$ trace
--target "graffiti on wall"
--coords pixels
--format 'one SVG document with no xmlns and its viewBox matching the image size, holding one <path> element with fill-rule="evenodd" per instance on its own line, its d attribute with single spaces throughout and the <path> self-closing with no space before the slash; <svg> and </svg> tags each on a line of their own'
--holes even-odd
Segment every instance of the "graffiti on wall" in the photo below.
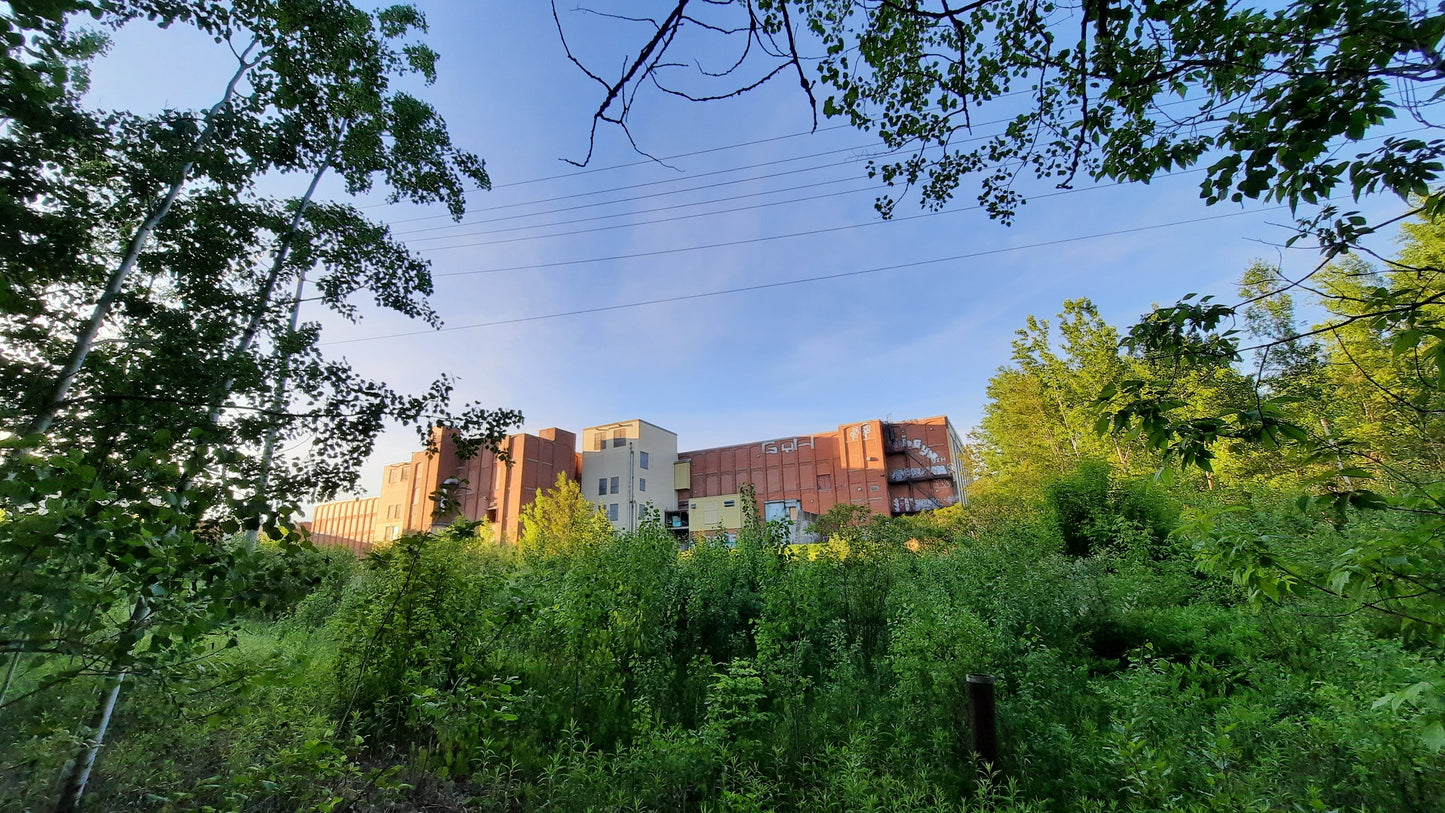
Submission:
<svg viewBox="0 0 1445 813">
<path fill-rule="evenodd" d="M 850 427 L 848 431 L 848 441 L 868 440 L 872 438 L 872 423 L 865 423 Z"/>
<path fill-rule="evenodd" d="M 907 481 L 928 479 L 935 476 L 949 476 L 950 472 L 947 466 L 939 464 L 927 468 L 921 467 L 914 467 L 891 470 L 888 475 L 890 482 L 907 482 Z"/>
<path fill-rule="evenodd" d="M 893 513 L 909 513 L 935 509 L 952 505 L 957 502 L 957 497 L 950 495 L 930 498 L 896 497 L 892 500 Z"/>
<path fill-rule="evenodd" d="M 815 448 L 814 439 L 810 437 L 802 439 L 795 437 L 788 440 L 766 442 L 760 445 L 764 454 L 794 453 L 799 447 Z"/>
<path fill-rule="evenodd" d="M 904 449 L 909 450 L 935 464 L 942 462 L 943 458 L 936 451 L 919 439 L 912 439 L 910 440 L 905 437 L 901 445 Z"/>
</svg>

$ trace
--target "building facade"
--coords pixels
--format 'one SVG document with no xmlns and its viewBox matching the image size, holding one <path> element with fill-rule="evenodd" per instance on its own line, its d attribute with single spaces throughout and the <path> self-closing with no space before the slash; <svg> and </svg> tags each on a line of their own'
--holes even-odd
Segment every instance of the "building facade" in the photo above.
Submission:
<svg viewBox="0 0 1445 813">
<path fill-rule="evenodd" d="M 510 462 L 502 462 L 495 453 L 484 451 L 465 461 L 459 459 L 453 434 L 437 430 L 433 437 L 434 450 L 413 452 L 410 460 L 385 466 L 379 497 L 317 505 L 310 530 L 316 544 L 340 544 L 361 552 L 410 532 L 431 529 L 436 522 L 433 495 L 450 479 L 456 484 L 449 485 L 464 517 L 489 522 L 502 541 L 515 541 L 519 532 L 521 510 L 532 503 L 538 491 L 553 487 L 559 473 L 575 479 L 578 468 L 575 433 L 551 427 L 535 434 L 508 435 L 500 445 Z M 368 525 L 353 517 L 362 510 L 338 508 L 369 501 L 372 520 Z M 443 525 L 452 517 L 439 520 Z"/>
<path fill-rule="evenodd" d="M 583 494 L 601 507 L 616 530 L 635 530 L 647 509 L 661 513 L 674 512 L 677 507 L 677 493 L 673 486 L 673 465 L 677 460 L 677 436 L 672 432 L 639 419 L 587 428 L 583 430 L 580 480 Z"/>
<path fill-rule="evenodd" d="M 372 547 L 375 525 L 376 509 L 379 498 L 372 497 L 338 501 L 318 505 L 313 513 L 310 529 L 312 542 L 317 546 L 336 547 L 345 547 L 360 555 L 368 551 Z"/>
<path fill-rule="evenodd" d="M 464 462 L 458 458 L 452 434 L 438 430 L 433 439 L 434 450 L 413 453 L 411 460 L 386 466 L 379 497 L 317 505 L 311 527 L 315 543 L 345 546 L 360 553 L 412 531 L 425 530 L 455 517 L 433 518 L 434 494 L 445 485 L 453 493 L 462 517 L 489 522 L 503 543 L 518 539 L 521 511 L 562 475 L 578 480 L 582 494 L 600 507 L 618 531 L 633 530 L 651 510 L 682 540 L 706 534 L 735 532 L 743 523 L 741 492 L 745 482 L 754 486 L 760 519 L 791 519 L 795 542 L 811 541 L 807 529 L 812 520 L 837 504 L 863 505 L 875 513 L 894 517 L 951 505 L 964 498 L 966 485 L 961 443 L 946 415 L 900 422 L 875 420 L 841 425 L 831 431 L 679 453 L 675 433 L 639 419 L 584 428 L 578 453 L 576 434 L 555 428 L 508 436 L 502 443 L 508 462 L 486 451 Z"/>
<path fill-rule="evenodd" d="M 818 516 L 840 503 L 866 506 L 871 512 L 892 517 L 956 504 L 965 494 L 961 441 L 945 415 L 903 422 L 871 421 L 842 425 L 833 431 L 680 453 L 679 461 L 687 486 L 678 490 L 679 505 L 688 506 L 689 532 L 734 531 L 742 518 L 726 512 L 740 498 L 741 484 L 752 483 L 763 520 L 790 519 L 799 532 Z"/>
</svg>

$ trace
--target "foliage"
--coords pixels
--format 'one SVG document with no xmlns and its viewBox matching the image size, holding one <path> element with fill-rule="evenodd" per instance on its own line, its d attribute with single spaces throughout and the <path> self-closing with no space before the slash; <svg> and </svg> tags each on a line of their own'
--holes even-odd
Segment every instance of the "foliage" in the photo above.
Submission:
<svg viewBox="0 0 1445 813">
<path fill-rule="evenodd" d="M 1340 213 L 1328 200 L 1380 191 L 1425 198 L 1441 172 L 1445 141 L 1390 134 L 1377 148 L 1347 148 L 1406 115 L 1424 122 L 1439 100 L 1432 85 L 1442 77 L 1437 51 L 1445 26 L 1438 8 L 1395 0 L 1300 2 L 1271 6 L 1209 2 L 1040 3 L 1017 0 L 898 2 L 891 0 L 731 0 L 703 3 L 680 0 L 653 18 L 629 9 L 614 15 L 638 26 L 646 46 L 633 49 L 603 75 L 572 58 L 604 91 L 593 116 L 593 139 L 599 122 L 625 129 L 644 89 L 702 102 L 740 95 L 775 77 L 796 75 L 814 109 L 870 132 L 903 157 L 869 166 L 888 186 L 919 187 L 924 205 L 940 208 L 973 178 L 982 209 L 1007 223 L 1027 198 L 1021 175 L 1069 189 L 1082 178 L 1144 182 L 1174 170 L 1204 164 L 1201 195 L 1207 202 L 1263 200 L 1316 210 L 1300 227 L 1337 246 L 1370 229 L 1355 212 Z M 704 68 L 689 54 L 710 42 L 740 54 L 732 64 Z M 880 212 L 891 214 L 899 194 L 879 197 Z"/>
<path fill-rule="evenodd" d="M 494 598 L 503 577 L 497 548 L 471 524 L 457 523 L 439 535 L 409 534 L 372 556 L 369 572 L 345 600 L 336 617 L 340 636 L 337 670 L 339 728 L 354 731 L 374 742 L 410 743 L 422 764 L 440 771 L 445 776 L 466 768 L 479 734 L 497 717 L 504 717 L 510 686 L 506 680 L 492 678 L 485 665 L 485 644 L 511 621 L 505 616 L 478 611 Z"/>
<path fill-rule="evenodd" d="M 409 5 L 367 13 L 346 0 L 15 2 L 0 12 L 5 90 L 0 95 L 0 184 L 7 192 L 0 222 L 8 246 L 0 260 L 0 424 L 6 428 L 0 531 L 0 641 L 11 665 L 27 654 L 66 659 L 45 686 L 90 674 L 111 678 L 85 722 L 84 746 L 61 790 L 59 810 L 77 805 L 122 683 L 138 671 L 179 670 L 207 635 L 228 630 L 245 614 L 284 612 L 321 574 L 289 527 L 301 500 L 349 488 L 386 421 L 416 425 L 425 438 L 438 421 L 458 427 L 468 448 L 492 447 L 518 417 L 513 411 L 450 407 L 451 380 L 443 377 L 420 394 L 400 393 L 320 351 L 320 324 L 300 319 L 305 282 L 315 286 L 320 307 L 354 320 L 360 298 L 436 326 L 428 266 L 351 204 L 315 200 L 322 178 L 334 172 L 353 195 L 379 187 L 391 201 L 441 202 L 459 219 L 468 185 L 489 185 L 480 159 L 454 145 L 437 110 L 401 87 L 434 81 L 436 55 L 421 41 L 426 19 Z M 192 26 L 235 61 L 209 108 L 144 114 L 92 109 L 83 97 L 91 64 L 107 45 L 104 32 L 145 18 L 162 27 Z M 226 541 L 241 531 L 277 539 L 292 562 Z M 294 456 L 277 452 L 285 441 L 303 441 Z"/>
<path fill-rule="evenodd" d="M 1094 519 L 1116 531 L 1075 556 L 1008 515 L 948 520 L 950 543 L 913 552 L 904 545 L 921 518 L 875 519 L 805 557 L 780 544 L 788 530 L 755 523 L 731 546 L 707 539 L 683 556 L 657 524 L 566 546 L 560 555 L 513 555 L 466 525 L 402 539 L 371 557 L 320 630 L 293 621 L 246 622 L 237 647 L 216 649 L 206 682 L 139 675 L 134 702 L 122 709 L 114 752 L 97 780 L 95 801 L 107 809 L 200 808 L 242 810 L 432 806 L 473 809 L 820 810 L 1270 810 L 1311 798 L 1325 809 L 1429 810 L 1445 790 L 1445 774 L 1431 745 L 1427 685 L 1440 674 L 1439 652 L 1411 646 L 1328 595 L 1301 592 L 1289 606 L 1257 605 L 1226 575 L 1197 571 L 1189 550 L 1122 527 L 1099 510 Z M 1367 535 L 1275 503 L 1222 515 L 1229 528 L 1292 535 L 1297 552 L 1323 552 Z M 997 775 L 978 777 L 970 763 L 964 676 L 975 671 L 998 675 L 1001 757 Z M 1101 493 L 1115 520 L 1169 523 L 1170 499 L 1098 465 L 1065 476 L 1074 492 Z M 0 763 L 40 767 L 65 714 L 32 697 L 10 712 L 20 735 L 0 745 Z M 0 788 L 6 802 L 46 791 L 12 780 Z M 247 686 L 232 696 L 205 692 L 207 682 Z M 1178 533 L 1206 540 L 1197 520 Z M 166 686 L 179 690 L 176 707 L 163 699 Z"/>
<path fill-rule="evenodd" d="M 521 535 L 517 542 L 519 551 L 528 556 L 542 558 L 575 554 L 586 548 L 598 545 L 611 535 L 612 526 L 598 506 L 583 497 L 578 483 L 560 472 L 551 491 L 539 493 L 534 501 L 522 509 L 521 524 Z"/>
</svg>

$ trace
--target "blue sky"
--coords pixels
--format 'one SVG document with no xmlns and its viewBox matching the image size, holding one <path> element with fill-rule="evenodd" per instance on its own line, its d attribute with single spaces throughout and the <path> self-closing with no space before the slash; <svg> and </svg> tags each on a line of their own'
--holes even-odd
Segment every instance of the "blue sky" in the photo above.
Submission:
<svg viewBox="0 0 1445 813">
<path fill-rule="evenodd" d="M 806 134 L 812 119 L 794 80 L 783 78 L 739 99 L 697 105 L 655 94 L 640 99 L 631 127 L 640 145 L 653 155 L 670 156 L 767 139 L 764 143 L 678 158 L 669 167 L 640 161 L 618 129 L 601 129 L 590 173 L 562 162 L 585 154 L 591 113 L 600 99 L 600 88 L 566 60 L 546 2 L 423 1 L 433 46 L 441 55 L 439 82 L 420 92 L 445 115 L 457 144 L 485 158 L 495 190 L 470 194 L 467 226 L 452 225 L 437 208 L 364 204 L 434 263 L 436 308 L 451 328 L 990 252 L 981 256 L 816 282 L 635 308 L 331 346 L 363 373 L 418 390 L 442 372 L 458 378 L 458 399 L 522 410 L 527 432 L 554 425 L 572 430 L 636 416 L 676 431 L 684 449 L 823 430 L 855 420 L 948 414 L 963 432 L 979 420 L 988 379 L 1009 357 L 1011 339 L 1028 314 L 1053 315 L 1067 298 L 1090 297 L 1113 324 L 1128 324 L 1151 306 L 1194 291 L 1230 297 L 1233 282 L 1253 258 L 1278 259 L 1287 212 L 1201 204 L 1195 175 L 1037 199 L 1022 209 L 1011 228 L 987 219 L 966 193 L 944 214 L 880 224 L 871 203 L 882 187 L 866 178 L 863 159 L 880 148 L 874 138 L 823 119 L 818 133 Z M 94 73 L 91 100 L 99 106 L 143 109 L 211 104 L 231 70 L 228 53 L 203 37 L 139 25 L 118 34 L 113 51 Z M 638 30 L 564 10 L 570 41 L 597 65 L 616 65 L 639 42 Z M 302 313 L 326 321 L 328 341 L 349 340 L 417 331 L 421 326 L 388 314 L 371 313 L 357 326 Z M 416 444 L 413 431 L 397 427 L 383 438 L 361 481 L 374 494 L 382 464 L 406 457 Z M 598 263 L 587 260 L 765 238 L 822 229 L 828 233 Z M 1218 219 L 1073 242 L 1058 240 L 1199 218 Z M 1317 260 L 1309 251 L 1283 252 L 1285 272 L 1306 270 Z M 1395 214 L 1401 203 L 1383 198 L 1360 206 L 1367 214 Z M 898 206 L 899 219 L 921 213 L 915 195 Z M 294 195 L 305 182 L 286 178 L 277 191 Z M 544 213 L 641 195 L 649 199 Z M 480 273 L 493 269 L 544 264 L 554 267 Z"/>
</svg>

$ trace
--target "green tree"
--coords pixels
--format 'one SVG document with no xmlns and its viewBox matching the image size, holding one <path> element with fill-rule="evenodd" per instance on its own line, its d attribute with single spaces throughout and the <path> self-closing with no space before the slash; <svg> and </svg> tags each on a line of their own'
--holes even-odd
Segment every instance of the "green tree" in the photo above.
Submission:
<svg viewBox="0 0 1445 813">
<path fill-rule="evenodd" d="M 8 586 L 0 600 L 7 652 L 72 658 L 58 676 L 99 675 L 109 679 L 61 793 L 61 809 L 77 805 L 125 677 L 169 668 L 194 644 L 233 620 L 259 586 L 246 576 L 256 557 L 225 545 L 226 534 L 246 527 L 280 537 L 298 499 L 329 496 L 350 484 L 386 420 L 417 424 L 424 437 L 438 420 L 463 430 L 469 448 L 495 445 L 517 414 L 471 407 L 451 416 L 448 378 L 413 396 L 364 378 L 319 351 L 319 325 L 298 320 L 303 281 L 309 273 L 324 307 L 354 319 L 357 296 L 435 325 L 428 267 L 352 206 L 314 200 L 323 175 L 335 171 L 353 194 L 382 184 L 391 199 L 443 203 L 460 218 L 467 184 L 488 185 L 480 160 L 454 146 L 437 111 L 393 83 L 434 77 L 436 55 L 416 38 L 426 21 L 405 4 L 367 14 L 344 0 L 239 0 L 232 2 L 107 2 L 72 6 L 19 3 L 4 20 L 12 34 L 5 70 L 48 81 L 6 101 L 20 113 L 0 127 L 0 180 L 10 191 L 0 327 L 5 395 L 0 417 L 23 436 L 7 442 L 0 562 Z M 102 44 L 98 34 L 69 35 L 67 12 L 82 10 L 109 27 L 140 17 L 197 26 L 236 56 L 235 70 L 212 108 L 144 116 L 82 108 L 83 75 Z M 304 192 L 289 201 L 262 197 L 254 183 L 267 175 L 303 179 Z M 315 435 L 303 457 L 282 463 L 273 454 L 279 439 Z"/>
<path fill-rule="evenodd" d="M 535 500 L 522 510 L 520 536 L 516 543 L 524 555 L 540 557 L 569 556 L 597 547 L 613 536 L 613 528 L 600 507 L 586 499 L 581 493 L 579 483 L 560 472 L 552 489 L 538 494 Z"/>
<path fill-rule="evenodd" d="M 919 187 L 924 205 L 941 206 L 970 178 L 978 179 L 979 201 L 992 217 L 1009 220 L 1026 198 L 1018 180 L 1026 174 L 1066 189 L 1084 178 L 1142 182 L 1176 169 L 1205 164 L 1201 193 L 1208 203 L 1257 199 L 1319 208 L 1306 227 L 1334 241 L 1358 234 L 1362 223 L 1326 204 L 1331 196 L 1379 191 L 1424 196 L 1441 171 L 1445 140 L 1395 136 L 1362 150 L 1334 150 L 1336 141 L 1358 142 L 1401 115 L 1423 117 L 1436 103 L 1432 84 L 1445 76 L 1438 50 L 1445 19 L 1435 8 L 1396 0 L 1296 2 L 1274 7 L 1195 0 L 1171 3 L 1028 2 L 1024 0 L 863 0 L 675 0 L 654 17 L 619 11 L 642 31 L 618 69 L 594 70 L 572 57 L 603 89 L 592 123 L 626 127 L 644 89 L 701 101 L 737 95 L 776 77 L 795 75 L 815 109 L 873 133 L 904 157 L 870 167 L 889 186 Z M 710 38 L 737 45 L 735 64 L 703 67 L 693 76 L 687 52 Z M 890 214 L 898 196 L 890 193 L 878 202 Z"/>
<path fill-rule="evenodd" d="M 1109 460 L 1120 473 L 1147 466 L 1138 443 L 1123 437 L 1101 436 L 1093 430 L 1102 410 L 1095 402 L 1099 390 L 1139 369 L 1139 362 L 1120 353 L 1117 331 L 1101 319 L 1093 303 L 1086 299 L 1065 300 L 1059 319 L 1057 340 L 1050 322 L 1030 316 L 1014 341 L 1013 366 L 1003 369 L 990 380 L 985 415 L 977 432 L 989 470 L 1015 489 L 1035 491 L 1046 480 L 1086 460 Z"/>
</svg>

